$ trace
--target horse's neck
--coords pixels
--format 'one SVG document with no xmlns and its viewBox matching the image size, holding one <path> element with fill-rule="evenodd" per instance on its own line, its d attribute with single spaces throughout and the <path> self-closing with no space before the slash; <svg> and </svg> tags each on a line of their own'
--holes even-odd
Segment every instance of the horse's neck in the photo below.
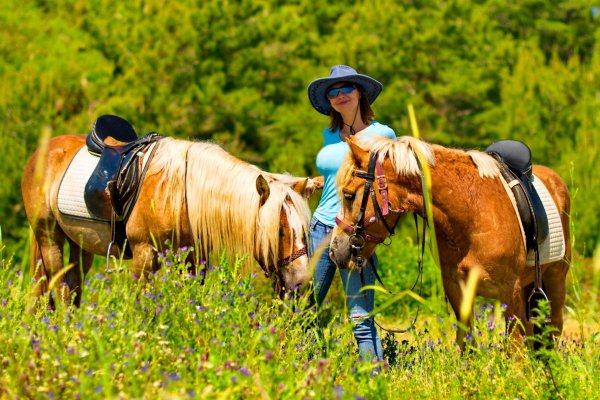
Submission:
<svg viewBox="0 0 600 400">
<path fill-rule="evenodd" d="M 476 168 L 470 160 L 468 155 L 442 148 L 438 146 L 434 146 L 436 165 L 429 168 L 431 179 L 431 189 L 430 194 L 432 201 L 432 213 L 437 230 L 448 235 L 455 235 L 463 229 L 472 219 L 474 215 L 480 212 L 477 208 L 482 205 L 477 199 L 480 195 L 481 187 L 477 184 L 481 179 Z M 403 187 L 409 192 L 406 197 L 407 203 L 405 209 L 425 217 L 425 210 L 421 180 L 421 176 L 404 177 Z"/>
</svg>

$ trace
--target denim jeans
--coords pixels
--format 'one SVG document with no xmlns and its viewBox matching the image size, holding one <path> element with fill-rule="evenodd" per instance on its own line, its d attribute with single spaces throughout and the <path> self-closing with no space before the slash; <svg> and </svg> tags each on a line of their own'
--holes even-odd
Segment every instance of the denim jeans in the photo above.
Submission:
<svg viewBox="0 0 600 400">
<path fill-rule="evenodd" d="M 345 293 L 347 306 L 355 339 L 358 345 L 360 357 L 368 360 L 374 357 L 378 360 L 383 360 L 382 344 L 375 326 L 373 317 L 369 315 L 373 309 L 374 303 L 374 290 L 359 292 L 363 285 L 360 271 L 352 271 L 345 269 L 339 269 Z M 329 256 L 329 246 L 330 234 L 333 228 L 324 224 L 314 217 L 310 226 L 310 236 L 309 257 L 321 252 L 318 260 L 315 264 L 314 279 L 314 293 L 311 297 L 311 304 L 317 303 L 317 308 L 322 304 L 330 287 L 337 268 Z M 375 277 L 371 264 L 376 265 L 377 259 L 374 254 L 370 263 L 363 269 L 364 285 L 374 285 Z"/>
</svg>

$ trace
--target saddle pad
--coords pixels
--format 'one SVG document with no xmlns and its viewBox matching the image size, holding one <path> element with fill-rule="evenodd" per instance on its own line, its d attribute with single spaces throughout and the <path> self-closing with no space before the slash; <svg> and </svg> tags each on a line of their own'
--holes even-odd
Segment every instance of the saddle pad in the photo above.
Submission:
<svg viewBox="0 0 600 400">
<path fill-rule="evenodd" d="M 532 182 L 535 189 L 543 204 L 548 219 L 549 231 L 548 235 L 539 247 L 539 257 L 540 265 L 542 265 L 559 260 L 564 257 L 565 251 L 565 242 L 563 233 L 562 224 L 558 210 L 548 190 L 540 179 L 533 175 Z M 526 247 L 526 242 L 525 235 L 515 199 L 511 189 L 503 177 L 500 177 L 506 192 L 512 203 L 515 213 L 518 218 L 522 236 L 523 246 Z M 535 266 L 535 256 L 533 251 L 529 251 L 527 258 L 527 266 Z"/>
<path fill-rule="evenodd" d="M 84 199 L 84 189 L 92 173 L 96 167 L 99 161 L 99 157 L 90 154 L 86 146 L 83 146 L 72 159 L 70 164 L 62 179 L 58 193 L 58 209 L 62 214 L 75 217 L 94 220 L 88 211 Z"/>
<path fill-rule="evenodd" d="M 88 150 L 87 146 L 83 146 L 76 154 L 73 158 L 63 177 L 59 188 L 58 197 L 58 210 L 63 214 L 69 216 L 86 219 L 100 221 L 99 219 L 93 217 L 89 212 L 85 203 L 84 196 L 85 187 L 90 177 L 94 171 L 98 163 L 100 158 L 91 154 Z M 157 142 L 153 142 L 146 148 L 145 152 L 139 152 L 138 155 L 143 156 L 142 163 L 142 171 L 146 166 Z"/>
</svg>

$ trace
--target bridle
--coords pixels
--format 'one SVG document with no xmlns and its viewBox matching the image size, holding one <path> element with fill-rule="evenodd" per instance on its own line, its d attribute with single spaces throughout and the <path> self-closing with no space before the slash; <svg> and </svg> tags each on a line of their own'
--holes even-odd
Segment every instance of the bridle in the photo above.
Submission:
<svg viewBox="0 0 600 400">
<path fill-rule="evenodd" d="M 385 227 L 390 237 L 394 235 L 394 230 L 401 216 L 405 211 L 402 209 L 395 210 L 391 208 L 388 196 L 388 187 L 381 162 L 378 160 L 376 152 L 371 152 L 369 158 L 368 171 L 356 170 L 352 172 L 353 176 L 365 179 L 365 186 L 358 217 L 355 225 L 347 223 L 336 215 L 336 225 L 345 231 L 350 237 L 351 255 L 356 261 L 358 265 L 362 265 L 364 261 L 364 257 L 361 252 L 366 242 L 370 242 L 376 244 L 383 243 L 386 238 L 382 238 L 368 234 L 365 227 L 380 220 Z M 365 222 L 365 213 L 370 195 L 373 205 L 375 211 L 375 215 L 371 217 Z M 392 226 L 389 225 L 385 218 L 390 212 L 398 214 L 396 220 Z M 375 181 L 376 179 L 382 202 L 381 208 L 377 200 L 375 189 Z"/>
<path fill-rule="evenodd" d="M 282 258 L 278 260 L 276 264 L 268 265 L 270 266 L 265 266 L 263 262 L 260 259 L 258 262 L 264 272 L 266 277 L 270 277 L 270 271 L 276 269 L 280 271 L 282 269 L 300 257 L 307 254 L 307 247 L 305 246 L 291 253 L 288 257 Z"/>
<path fill-rule="evenodd" d="M 266 278 L 270 278 L 272 272 L 277 272 L 276 278 L 273 282 L 273 285 L 277 293 L 279 293 L 280 297 L 283 297 L 283 292 L 281 289 L 284 283 L 284 277 L 283 272 L 284 268 L 302 256 L 307 254 L 307 246 L 303 246 L 297 250 L 292 252 L 289 256 L 279 259 L 275 264 L 267 265 L 261 260 L 257 260 Z"/>
</svg>

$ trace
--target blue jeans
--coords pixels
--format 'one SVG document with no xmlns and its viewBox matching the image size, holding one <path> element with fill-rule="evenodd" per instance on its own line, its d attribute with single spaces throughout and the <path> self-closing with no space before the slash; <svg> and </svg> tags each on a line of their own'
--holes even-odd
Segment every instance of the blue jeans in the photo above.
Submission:
<svg viewBox="0 0 600 400">
<path fill-rule="evenodd" d="M 363 285 L 360 271 L 352 271 L 345 269 L 340 269 L 340 274 L 345 292 L 347 305 L 354 335 L 358 346 L 360 357 L 368 360 L 374 357 L 378 360 L 383 360 L 383 354 L 381 341 L 374 323 L 374 318 L 370 315 L 374 305 L 374 290 L 359 292 Z M 314 293 L 311 297 L 311 305 L 316 302 L 318 307 L 322 304 L 330 287 L 337 268 L 329 256 L 329 248 L 330 234 L 333 228 L 324 224 L 314 217 L 310 226 L 310 235 L 309 258 L 321 251 L 319 258 L 315 265 L 314 278 Z M 363 269 L 364 285 L 373 285 L 375 281 L 375 275 L 371 266 L 371 262 L 376 265 L 377 259 L 374 254 L 370 263 Z"/>
</svg>

